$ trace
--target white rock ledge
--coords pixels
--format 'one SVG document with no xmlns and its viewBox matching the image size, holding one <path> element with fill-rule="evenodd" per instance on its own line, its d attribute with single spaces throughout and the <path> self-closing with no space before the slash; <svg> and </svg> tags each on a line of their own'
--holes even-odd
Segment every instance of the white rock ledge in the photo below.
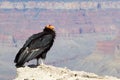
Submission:
<svg viewBox="0 0 120 80">
<path fill-rule="evenodd" d="M 40 66 L 32 68 L 31 67 L 27 67 L 27 66 L 23 68 L 24 67 L 20 68 L 17 68 L 17 75 L 15 79 L 13 80 L 120 80 L 120 79 L 114 78 L 116 77 L 104 76 L 106 77 L 99 76 L 93 73 L 90 73 L 82 71 L 72 71 L 66 68 L 60 68 L 48 65 L 40 65 Z"/>
</svg>

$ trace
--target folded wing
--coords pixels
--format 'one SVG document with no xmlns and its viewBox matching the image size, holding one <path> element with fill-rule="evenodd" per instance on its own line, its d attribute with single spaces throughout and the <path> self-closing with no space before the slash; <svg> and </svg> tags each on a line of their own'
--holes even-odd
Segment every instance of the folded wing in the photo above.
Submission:
<svg viewBox="0 0 120 80">
<path fill-rule="evenodd" d="M 30 40 L 27 40 L 25 45 L 24 43 L 23 49 L 22 47 L 21 50 L 19 52 L 18 58 L 16 55 L 17 59 L 16 62 L 21 64 L 25 64 L 24 63 L 35 58 L 49 48 L 50 48 L 50 47 L 52 43 L 53 39 L 52 35 L 48 34 L 50 35 L 45 35 L 40 37 L 36 36 L 36 38 L 34 38 L 30 37 Z"/>
</svg>

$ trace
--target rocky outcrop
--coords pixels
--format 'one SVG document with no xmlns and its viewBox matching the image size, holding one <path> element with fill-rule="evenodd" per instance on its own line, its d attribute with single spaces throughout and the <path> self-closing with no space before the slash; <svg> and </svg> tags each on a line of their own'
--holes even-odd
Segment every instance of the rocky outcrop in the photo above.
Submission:
<svg viewBox="0 0 120 80">
<path fill-rule="evenodd" d="M 60 68 L 48 65 L 41 65 L 37 67 L 32 67 L 32 68 L 25 66 L 27 67 L 21 68 L 17 68 L 17 75 L 16 79 L 13 80 L 120 80 L 120 79 L 118 79 L 114 77 L 104 76 L 106 77 L 99 76 L 93 73 L 90 73 L 82 71 L 72 71 L 66 68 Z"/>
</svg>

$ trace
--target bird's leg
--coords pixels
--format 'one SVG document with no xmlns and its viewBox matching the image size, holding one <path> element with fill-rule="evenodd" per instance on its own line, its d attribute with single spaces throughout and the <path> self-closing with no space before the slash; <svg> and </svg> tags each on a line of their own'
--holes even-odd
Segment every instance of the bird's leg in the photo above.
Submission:
<svg viewBox="0 0 120 80">
<path fill-rule="evenodd" d="M 37 67 L 39 64 L 39 59 L 37 57 Z"/>
<path fill-rule="evenodd" d="M 43 59 L 39 59 L 41 60 L 41 65 L 44 65 Z"/>
</svg>

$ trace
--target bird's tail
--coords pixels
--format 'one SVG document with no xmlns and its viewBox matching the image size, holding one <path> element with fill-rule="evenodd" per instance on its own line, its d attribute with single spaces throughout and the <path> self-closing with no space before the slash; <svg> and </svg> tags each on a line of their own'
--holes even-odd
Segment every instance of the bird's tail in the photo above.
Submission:
<svg viewBox="0 0 120 80">
<path fill-rule="evenodd" d="M 23 67 L 24 63 L 16 63 L 16 65 L 14 66 L 18 67 L 16 68 Z"/>
<path fill-rule="evenodd" d="M 15 58 L 14 63 L 16 63 L 16 65 L 14 66 L 18 67 L 22 67 L 24 65 L 26 56 L 26 49 L 25 48 L 21 48 L 19 52 L 17 54 Z"/>
</svg>

